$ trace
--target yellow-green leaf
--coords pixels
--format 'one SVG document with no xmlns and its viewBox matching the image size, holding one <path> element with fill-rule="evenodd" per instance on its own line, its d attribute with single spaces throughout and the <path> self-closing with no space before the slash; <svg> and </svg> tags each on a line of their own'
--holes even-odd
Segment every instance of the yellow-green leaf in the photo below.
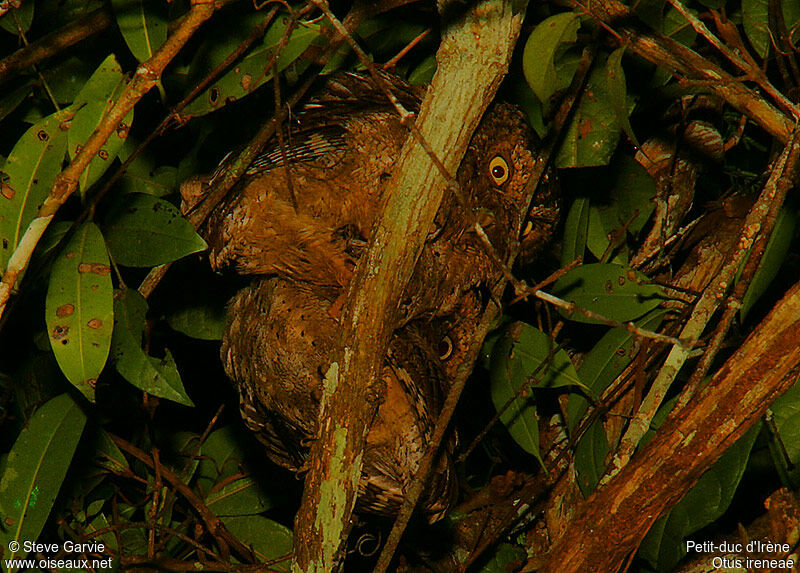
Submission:
<svg viewBox="0 0 800 573">
<path fill-rule="evenodd" d="M 94 387 L 107 359 L 110 347 L 113 323 L 113 290 L 108 256 L 100 230 L 92 222 L 86 222 L 78 229 L 55 260 L 50 276 L 46 301 L 46 321 L 50 343 L 62 372 L 89 400 L 94 401 Z"/>
<path fill-rule="evenodd" d="M 123 196 L 107 218 L 103 229 L 112 255 L 117 263 L 127 266 L 140 267 L 153 266 L 173 261 L 192 253 L 204 250 L 207 245 L 190 224 L 173 205 L 166 201 L 150 195 L 138 193 L 133 193 Z"/>
<path fill-rule="evenodd" d="M 168 23 L 159 9 L 164 3 L 142 0 L 112 0 L 112 5 L 118 26 L 128 47 L 139 62 L 149 59 L 158 48 L 167 40 Z"/>
<path fill-rule="evenodd" d="M 123 77 L 121 68 L 114 55 L 110 55 L 98 67 L 85 85 L 78 93 L 75 100 L 70 108 L 75 114 L 69 134 L 69 153 L 73 159 L 95 130 L 105 114 L 111 109 L 126 83 Z M 118 154 L 128 134 L 133 118 L 132 109 L 117 129 L 107 140 L 82 174 L 80 178 L 80 189 L 82 194 L 107 170 Z"/>
<path fill-rule="evenodd" d="M 20 559 L 25 557 L 24 542 L 37 539 L 46 521 L 70 464 L 84 428 L 86 417 L 77 403 L 66 393 L 50 400 L 38 409 L 16 440 L 5 462 L 3 475 L 0 479 L 0 519 L 4 525 L 0 530 L 0 544 L 5 551 L 3 559 Z M 5 570 L 11 573 L 19 569 L 10 567 Z M 19 549 L 15 550 L 12 541 L 19 543 Z"/>
<path fill-rule="evenodd" d="M 7 176 L 6 180 L 0 182 L 0 269 L 5 269 L 11 255 L 17 247 L 22 236 L 50 192 L 56 177 L 61 169 L 67 146 L 67 112 L 63 111 L 45 117 L 27 130 L 13 148 L 2 169 Z"/>
</svg>

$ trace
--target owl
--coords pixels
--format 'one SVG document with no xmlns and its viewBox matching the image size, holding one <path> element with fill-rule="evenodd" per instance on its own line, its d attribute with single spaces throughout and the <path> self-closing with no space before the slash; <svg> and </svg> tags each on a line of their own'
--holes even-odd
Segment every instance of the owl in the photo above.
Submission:
<svg viewBox="0 0 800 573">
<path fill-rule="evenodd" d="M 354 268 L 368 241 L 396 160 L 407 134 L 390 102 L 366 76 L 348 73 L 333 75 L 293 120 L 284 139 L 287 146 L 272 145 L 251 165 L 245 178 L 214 211 L 202 230 L 209 245 L 209 261 L 216 270 L 230 269 L 254 280 L 231 301 L 221 354 L 225 370 L 239 390 L 242 417 L 264 445 L 267 455 L 278 464 L 301 473 L 316 432 L 323 381 L 334 357 L 340 355 L 338 309 Z M 444 396 L 467 356 L 491 289 L 504 275 L 479 240 L 475 225 L 480 224 L 500 260 L 506 260 L 513 247 L 521 242 L 523 253 L 532 253 L 549 239 L 558 216 L 557 192 L 543 185 L 527 218 L 527 187 L 535 158 L 533 137 L 520 111 L 510 105 L 498 104 L 489 109 L 476 131 L 455 177 L 460 192 L 446 194 L 398 308 L 397 321 L 381 371 L 384 397 L 367 436 L 357 509 L 387 516 L 396 513 L 428 447 Z M 456 438 L 454 433 L 442 449 L 420 509 L 431 522 L 442 517 L 455 498 L 457 487 L 450 457 Z M 418 111 L 421 93 L 394 76 L 383 75 L 388 87 L 407 110 Z M 183 187 L 184 208 L 199 199 Z"/>
<path fill-rule="evenodd" d="M 278 277 L 258 279 L 237 293 L 230 305 L 228 325 L 223 340 L 221 355 L 226 372 L 239 389 L 242 415 L 248 427 L 264 445 L 267 453 L 274 462 L 296 472 L 303 471 L 310 444 L 317 432 L 317 421 L 324 378 L 338 345 L 338 324 L 329 311 L 337 289 L 324 289 Z M 429 444 L 446 385 L 445 363 L 451 354 L 436 355 L 423 325 L 411 323 L 394 333 L 381 373 L 384 397 L 366 439 L 357 510 L 388 516 L 396 514 Z M 453 438 L 440 457 L 421 509 L 431 522 L 443 516 L 456 494 L 455 477 L 450 457 Z"/>
</svg>

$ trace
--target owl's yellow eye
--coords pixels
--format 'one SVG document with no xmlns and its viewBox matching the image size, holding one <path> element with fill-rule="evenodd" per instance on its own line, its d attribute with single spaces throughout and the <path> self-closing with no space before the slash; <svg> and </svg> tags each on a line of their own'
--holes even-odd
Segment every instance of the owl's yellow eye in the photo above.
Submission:
<svg viewBox="0 0 800 573">
<path fill-rule="evenodd" d="M 504 158 L 500 156 L 496 156 L 491 161 L 489 165 L 489 172 L 492 179 L 496 185 L 502 185 L 509 179 L 509 168 L 507 163 Z"/>
</svg>

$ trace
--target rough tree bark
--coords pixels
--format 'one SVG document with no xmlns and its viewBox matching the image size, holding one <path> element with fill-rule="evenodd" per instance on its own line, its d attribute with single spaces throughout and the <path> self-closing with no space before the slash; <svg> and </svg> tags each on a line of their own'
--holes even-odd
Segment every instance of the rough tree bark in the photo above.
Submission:
<svg viewBox="0 0 800 573">
<path fill-rule="evenodd" d="M 619 474 L 582 504 L 564 535 L 554 543 L 543 570 L 560 572 L 617 571 L 639 543 L 653 523 L 680 499 L 727 449 L 763 416 L 771 403 L 796 382 L 800 363 L 800 283 L 797 283 L 785 296 L 687 407 L 677 413 L 673 413 L 654 438 Z"/>
<path fill-rule="evenodd" d="M 471 136 L 505 74 L 521 25 L 525 3 L 508 0 L 489 0 L 468 4 L 456 0 L 439 3 L 444 27 L 441 46 L 437 54 L 437 72 L 423 102 L 416 126 L 403 148 L 367 253 L 361 260 L 349 290 L 343 321 L 343 353 L 328 371 L 321 405 L 320 434 L 313 447 L 300 510 L 296 519 L 293 570 L 298 571 L 331 571 L 336 568 L 348 533 L 362 466 L 362 454 L 366 435 L 382 393 L 376 381 L 393 328 L 397 303 L 410 277 L 447 185 L 447 178 L 454 174 L 465 152 Z"/>
</svg>

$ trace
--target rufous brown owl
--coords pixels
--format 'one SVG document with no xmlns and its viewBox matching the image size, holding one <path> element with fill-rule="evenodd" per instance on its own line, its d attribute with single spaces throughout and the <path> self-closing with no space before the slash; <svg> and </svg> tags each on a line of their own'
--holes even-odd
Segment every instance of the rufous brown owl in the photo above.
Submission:
<svg viewBox="0 0 800 573">
<path fill-rule="evenodd" d="M 322 381 L 339 348 L 338 303 L 364 248 L 407 133 L 389 99 L 364 75 L 346 73 L 332 75 L 289 126 L 284 149 L 273 143 L 250 167 L 246 177 L 214 212 L 204 227 L 211 265 L 218 270 L 228 268 L 255 280 L 232 299 L 221 355 L 227 373 L 239 389 L 243 417 L 276 463 L 300 472 L 317 428 Z M 464 362 L 490 288 L 504 276 L 477 238 L 475 222 L 483 228 L 500 260 L 505 260 L 521 235 L 522 252 L 532 253 L 547 241 L 557 220 L 558 205 L 553 186 L 543 186 L 527 219 L 527 185 L 535 158 L 531 133 L 519 109 L 501 103 L 490 108 L 475 133 L 456 176 L 464 204 L 453 194 L 446 194 L 412 277 L 401 300 L 396 328 L 380 376 L 387 390 L 367 438 L 358 509 L 372 513 L 395 514 L 427 448 L 441 404 L 458 367 Z M 455 497 L 455 479 L 449 456 L 455 440 L 453 435 L 441 454 L 421 507 L 430 521 L 442 516 Z M 420 92 L 393 76 L 383 75 L 391 89 L 407 110 L 418 111 Z M 185 207 L 199 200 L 183 189 Z"/>
</svg>

